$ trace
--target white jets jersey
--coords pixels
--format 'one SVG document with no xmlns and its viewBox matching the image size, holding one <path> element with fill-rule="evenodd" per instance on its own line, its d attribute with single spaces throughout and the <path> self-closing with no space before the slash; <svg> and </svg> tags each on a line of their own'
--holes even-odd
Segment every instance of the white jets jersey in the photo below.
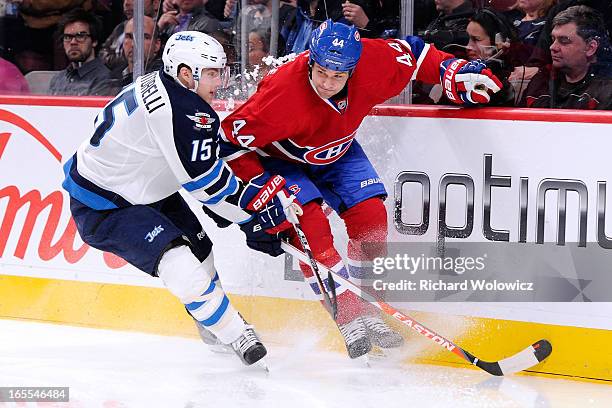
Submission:
<svg viewBox="0 0 612 408">
<path fill-rule="evenodd" d="M 219 118 L 210 105 L 194 93 L 182 87 L 169 77 L 159 72 L 154 72 L 138 78 L 135 83 L 126 88 L 103 109 L 95 119 L 93 135 L 80 146 L 75 154 L 64 166 L 66 177 L 63 186 L 73 198 L 96 210 L 105 210 L 139 204 L 150 204 L 164 199 L 183 187 L 197 199 L 207 205 L 218 205 L 227 197 L 239 192 L 241 185 L 229 167 L 218 158 Z M 233 221 L 244 221 L 250 216 L 232 204 L 230 209 L 216 211 Z"/>
</svg>

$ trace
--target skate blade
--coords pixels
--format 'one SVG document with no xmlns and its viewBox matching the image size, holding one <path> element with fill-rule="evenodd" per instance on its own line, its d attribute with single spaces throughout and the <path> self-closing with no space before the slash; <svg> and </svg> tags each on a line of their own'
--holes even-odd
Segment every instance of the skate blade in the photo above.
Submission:
<svg viewBox="0 0 612 408">
<path fill-rule="evenodd" d="M 371 368 L 369 354 L 365 354 L 363 355 L 350 360 L 357 365 L 362 367 Z"/>
<path fill-rule="evenodd" d="M 209 350 L 215 353 L 220 354 L 234 354 L 234 352 L 230 345 L 220 344 L 215 344 L 213 345 L 208 345 Z"/>
<path fill-rule="evenodd" d="M 254 364 L 254 365 L 260 368 L 268 375 L 270 374 L 270 369 L 268 364 L 265 358 L 262 358 L 258 361 Z"/>
<path fill-rule="evenodd" d="M 373 345 L 372 350 L 367 354 L 373 361 L 380 360 L 386 360 L 390 358 L 398 357 L 401 353 L 400 352 L 400 348 L 382 348 L 378 346 Z"/>
</svg>

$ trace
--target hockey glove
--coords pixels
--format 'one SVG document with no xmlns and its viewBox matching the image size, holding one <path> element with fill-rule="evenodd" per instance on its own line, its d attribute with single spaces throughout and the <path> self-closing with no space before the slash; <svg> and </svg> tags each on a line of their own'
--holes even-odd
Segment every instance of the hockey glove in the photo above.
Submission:
<svg viewBox="0 0 612 408">
<path fill-rule="evenodd" d="M 240 225 L 240 229 L 245 233 L 247 246 L 252 249 L 257 251 L 262 252 L 274 257 L 279 256 L 285 252 L 281 248 L 281 241 L 277 234 L 270 234 L 264 231 L 264 230 L 259 223 L 257 217 L 254 216 L 251 220 Z"/>
<path fill-rule="evenodd" d="M 254 212 L 259 223 L 263 229 L 269 234 L 275 234 L 291 227 L 291 224 L 287 220 L 286 211 L 283 207 L 279 198 L 280 193 L 289 198 L 289 195 L 284 188 L 286 183 L 285 179 L 279 175 L 271 176 L 264 172 L 263 174 L 252 179 L 245 188 L 240 198 L 239 204 L 241 208 Z"/>
<path fill-rule="evenodd" d="M 462 59 L 450 59 L 441 62 L 441 82 L 446 95 L 448 99 L 457 104 L 475 105 L 480 104 L 487 104 L 490 100 L 490 93 L 497 93 L 502 87 L 500 80 L 495 76 L 482 60 L 467 61 Z"/>
</svg>

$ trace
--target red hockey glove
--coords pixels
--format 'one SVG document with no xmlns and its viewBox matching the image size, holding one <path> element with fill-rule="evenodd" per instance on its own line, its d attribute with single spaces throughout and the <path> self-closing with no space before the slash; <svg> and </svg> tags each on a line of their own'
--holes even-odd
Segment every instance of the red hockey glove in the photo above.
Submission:
<svg viewBox="0 0 612 408">
<path fill-rule="evenodd" d="M 284 188 L 286 181 L 281 175 L 270 176 L 268 173 L 264 173 L 257 177 L 253 178 L 245 188 L 240 198 L 239 204 L 241 208 L 254 212 L 262 228 L 269 234 L 275 234 L 291 227 L 291 224 L 287 220 L 287 214 L 288 208 L 284 208 L 279 197 L 281 194 L 286 200 L 282 201 L 294 205 L 298 205 L 294 198 L 289 200 L 290 196 Z"/>
<path fill-rule="evenodd" d="M 475 105 L 480 104 L 487 104 L 490 100 L 490 94 L 498 92 L 503 86 L 500 81 L 485 64 L 482 60 L 467 61 L 462 59 L 449 59 L 441 63 L 441 82 L 448 99 L 457 104 Z"/>
</svg>

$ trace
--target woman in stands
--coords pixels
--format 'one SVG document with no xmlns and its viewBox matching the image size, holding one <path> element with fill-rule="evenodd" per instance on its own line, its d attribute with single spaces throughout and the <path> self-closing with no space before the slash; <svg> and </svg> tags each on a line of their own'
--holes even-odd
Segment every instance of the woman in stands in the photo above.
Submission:
<svg viewBox="0 0 612 408">
<path fill-rule="evenodd" d="M 514 106 L 515 96 L 515 91 L 508 79 L 516 64 L 516 57 L 520 48 L 516 30 L 507 18 L 503 14 L 491 9 L 485 8 L 476 12 L 470 20 L 466 30 L 470 39 L 465 51 L 468 60 L 483 59 L 504 85 L 502 90 L 493 96 L 490 105 L 495 106 Z"/>
</svg>

